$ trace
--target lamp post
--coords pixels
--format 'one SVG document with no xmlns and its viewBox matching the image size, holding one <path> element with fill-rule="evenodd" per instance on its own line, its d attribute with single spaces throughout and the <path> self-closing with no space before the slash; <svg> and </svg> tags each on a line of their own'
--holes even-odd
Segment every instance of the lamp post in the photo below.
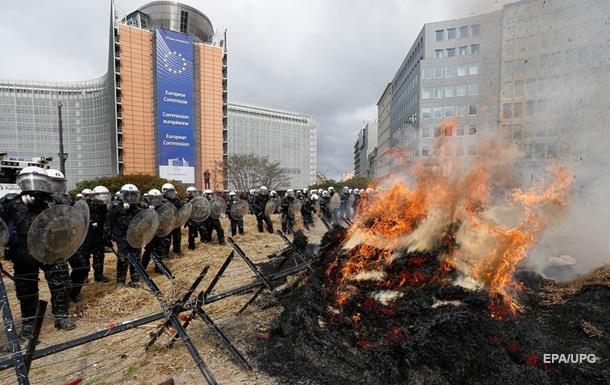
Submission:
<svg viewBox="0 0 610 385">
<path fill-rule="evenodd" d="M 60 164 L 60 171 L 65 175 L 65 161 L 69 155 L 64 152 L 63 137 L 62 113 L 62 107 L 63 105 L 61 101 L 58 101 L 57 105 L 58 111 L 58 123 L 59 145 L 59 154 Z"/>
</svg>

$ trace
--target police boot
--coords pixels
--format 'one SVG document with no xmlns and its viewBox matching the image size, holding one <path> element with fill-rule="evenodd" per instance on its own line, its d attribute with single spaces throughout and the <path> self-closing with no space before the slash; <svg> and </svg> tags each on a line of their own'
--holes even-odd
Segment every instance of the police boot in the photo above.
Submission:
<svg viewBox="0 0 610 385">
<path fill-rule="evenodd" d="M 33 337 L 34 331 L 34 326 L 35 320 L 32 318 L 28 319 L 24 319 L 22 322 L 22 327 L 18 337 L 20 346 L 22 350 L 27 348 Z"/>
<path fill-rule="evenodd" d="M 100 275 L 102 276 L 95 276 L 94 279 L 95 282 L 107 283 L 111 281 L 112 280 L 108 277 L 104 275 Z"/>
<path fill-rule="evenodd" d="M 60 315 L 62 316 L 56 316 L 55 318 L 54 325 L 56 329 L 63 330 L 72 330 L 76 328 L 76 324 L 72 321 L 65 315 Z"/>
</svg>

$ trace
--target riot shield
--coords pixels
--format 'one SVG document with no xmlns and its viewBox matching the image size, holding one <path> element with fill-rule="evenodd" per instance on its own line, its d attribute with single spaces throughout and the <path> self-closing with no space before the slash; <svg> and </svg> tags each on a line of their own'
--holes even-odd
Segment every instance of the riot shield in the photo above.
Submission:
<svg viewBox="0 0 610 385">
<path fill-rule="evenodd" d="M 4 247 L 5 247 L 8 242 L 9 238 L 9 231 L 8 227 L 4 221 L 0 218 L 0 249 Z"/>
<path fill-rule="evenodd" d="M 175 206 L 171 204 L 165 203 L 156 209 L 157 213 L 159 217 L 159 226 L 155 235 L 159 237 L 164 237 L 170 234 L 174 230 L 176 221 L 177 213 Z"/>
<path fill-rule="evenodd" d="M 302 201 L 297 199 L 292 202 L 288 208 L 288 213 L 294 222 L 301 215 Z"/>
<path fill-rule="evenodd" d="M 275 213 L 277 205 L 277 201 L 275 199 L 271 198 L 266 203 L 264 210 L 264 215 L 269 218 L 271 218 L 271 215 Z"/>
<path fill-rule="evenodd" d="M 224 200 L 218 198 L 214 198 L 211 200 L 211 204 L 210 217 L 214 219 L 219 219 L 221 215 L 225 212 L 226 208 L 226 206 Z"/>
<path fill-rule="evenodd" d="M 347 201 L 348 206 L 347 209 L 348 215 L 350 220 L 353 217 L 354 213 L 354 209 L 353 207 L 355 198 L 354 194 L 350 194 Z"/>
<path fill-rule="evenodd" d="M 239 199 L 237 201 L 232 204 L 230 211 L 231 217 L 234 219 L 241 219 L 245 216 L 249 209 L 249 206 L 247 202 L 243 200 Z"/>
<path fill-rule="evenodd" d="M 328 202 L 328 207 L 330 211 L 330 212 L 334 212 L 335 210 L 339 209 L 341 202 L 341 201 L 340 197 L 338 193 L 335 193 L 330 199 L 329 204 Z"/>
<path fill-rule="evenodd" d="M 76 251 L 81 245 L 85 239 L 88 229 L 88 214 L 86 218 L 85 217 L 80 205 L 75 209 L 67 205 L 57 205 L 45 210 L 36 217 L 29 228 L 27 240 L 28 249 L 31 255 L 38 261 L 44 264 L 55 264 L 67 261 Z M 83 220 L 87 219 L 87 223 Z"/>
<path fill-rule="evenodd" d="M 186 223 L 190 217 L 191 215 L 192 209 L 192 205 L 190 202 L 186 202 L 180 209 L 177 213 L 175 224 L 175 228 L 182 228 Z"/>
<path fill-rule="evenodd" d="M 131 247 L 137 248 L 141 248 L 148 244 L 154 237 L 159 227 L 159 216 L 156 211 L 156 210 L 148 208 L 142 210 L 133 217 L 130 222 L 127 231 L 127 241 Z"/>
<path fill-rule="evenodd" d="M 90 211 L 89 206 L 85 200 L 78 200 L 80 201 L 75 202 L 72 208 L 73 213 L 81 218 L 82 218 L 84 224 L 86 228 L 88 228 L 90 220 Z"/>
<path fill-rule="evenodd" d="M 207 198 L 199 196 L 195 198 L 190 201 L 192 207 L 190 219 L 195 222 L 199 223 L 204 221 L 208 218 L 211 209 L 211 205 Z"/>
</svg>

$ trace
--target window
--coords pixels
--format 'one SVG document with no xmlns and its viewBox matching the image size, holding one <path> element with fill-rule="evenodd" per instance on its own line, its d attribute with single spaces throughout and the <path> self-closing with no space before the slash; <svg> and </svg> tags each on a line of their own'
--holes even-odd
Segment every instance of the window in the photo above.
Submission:
<svg viewBox="0 0 610 385">
<path fill-rule="evenodd" d="M 437 30 L 436 32 L 435 30 L 436 41 L 443 41 L 444 39 L 444 30 Z"/>
<path fill-rule="evenodd" d="M 468 54 L 468 47 L 466 46 L 461 46 L 463 47 L 459 47 L 459 54 L 460 56 L 464 56 Z"/>
<path fill-rule="evenodd" d="M 456 135 L 459 136 L 464 136 L 464 126 L 459 125 L 461 126 L 457 126 Z"/>
<path fill-rule="evenodd" d="M 478 106 L 476 105 L 470 105 L 469 108 L 469 115 L 473 116 L 478 114 Z"/>
<path fill-rule="evenodd" d="M 469 125 L 468 126 L 468 135 L 473 136 L 471 135 L 476 135 L 477 131 L 477 126 L 475 124 L 471 124 Z"/>
<path fill-rule="evenodd" d="M 424 68 L 423 71 L 423 79 L 432 79 L 433 75 L 433 69 L 431 68 Z"/>
<path fill-rule="evenodd" d="M 434 77 L 438 79 L 443 79 L 444 67 L 437 67 L 435 68 L 434 69 Z"/>
<path fill-rule="evenodd" d="M 528 79 L 527 82 L 527 94 L 530 95 L 536 95 L 537 91 L 537 83 L 535 79 Z"/>
<path fill-rule="evenodd" d="M 480 52 L 480 45 L 478 44 L 473 44 L 475 45 L 471 45 L 471 54 L 474 55 L 479 54 Z"/>
<path fill-rule="evenodd" d="M 523 103 L 519 102 L 514 104 L 513 115 L 514 118 L 518 118 L 522 117 L 523 111 Z"/>
<path fill-rule="evenodd" d="M 187 33 L 188 17 L 188 12 L 182 11 L 181 11 L 180 30 L 180 32 L 185 33 Z"/>
<path fill-rule="evenodd" d="M 507 119 L 511 119 L 512 117 L 512 104 L 510 103 L 507 103 L 503 104 L 503 118 Z"/>
<path fill-rule="evenodd" d="M 436 99 L 443 98 L 444 96 L 444 88 L 442 87 L 435 87 L 433 90 L 433 97 Z"/>
<path fill-rule="evenodd" d="M 535 113 L 535 102 L 534 100 L 530 100 L 526 102 L 526 116 L 533 116 Z"/>
<path fill-rule="evenodd" d="M 423 146 L 421 149 L 421 155 L 426 157 L 429 156 L 429 148 L 427 146 Z"/>
<path fill-rule="evenodd" d="M 446 86 L 445 89 L 445 97 L 448 98 L 454 97 L 454 87 L 452 86 Z"/>
<path fill-rule="evenodd" d="M 478 63 L 474 63 L 469 65 L 469 75 L 479 75 L 479 65 Z"/>
<path fill-rule="evenodd" d="M 480 24 L 476 24 L 471 26 L 471 30 L 472 36 L 478 36 L 480 33 Z"/>
<path fill-rule="evenodd" d="M 445 107 L 444 108 L 444 116 L 447 117 L 451 117 L 455 115 L 456 113 L 456 107 L 454 106 L 447 106 Z"/>
<path fill-rule="evenodd" d="M 465 38 L 469 37 L 469 28 L 466 26 L 461 26 L 463 27 L 459 27 L 459 37 L 461 38 Z"/>
<path fill-rule="evenodd" d="M 443 115 L 443 108 L 441 107 L 434 107 L 433 110 L 433 115 L 434 119 L 442 119 Z"/>
<path fill-rule="evenodd" d="M 471 96 L 475 96 L 479 94 L 479 84 L 469 84 L 468 88 L 469 90 L 469 95 Z"/>
<path fill-rule="evenodd" d="M 430 99 L 432 96 L 432 89 L 430 88 L 422 88 L 422 99 Z"/>
<path fill-rule="evenodd" d="M 447 30 L 447 39 L 450 40 L 455 39 L 456 37 L 456 29 L 454 28 L 452 28 Z"/>
<path fill-rule="evenodd" d="M 447 57 L 454 57 L 456 53 L 456 52 L 455 48 L 450 48 L 448 49 L 447 50 Z"/>
<path fill-rule="evenodd" d="M 428 127 L 422 127 L 421 132 L 421 136 L 426 138 L 429 137 L 430 137 L 430 128 Z"/>
<path fill-rule="evenodd" d="M 442 49 L 439 49 L 435 50 L 435 56 L 438 60 L 438 58 L 443 58 L 443 51 Z"/>
<path fill-rule="evenodd" d="M 422 120 L 424 120 L 431 119 L 432 115 L 432 109 L 430 108 L 422 108 L 421 111 L 422 116 Z"/>
<path fill-rule="evenodd" d="M 505 61 L 504 64 L 504 75 L 507 77 L 511 77 L 513 76 L 513 72 L 514 62 L 512 61 Z"/>
<path fill-rule="evenodd" d="M 466 116 L 468 108 L 467 106 L 459 106 L 457 111 L 457 115 L 458 117 L 462 117 Z"/>
<path fill-rule="evenodd" d="M 458 97 L 462 97 L 467 95 L 467 89 L 466 85 L 457 85 L 456 88 L 456 94 Z"/>
<path fill-rule="evenodd" d="M 456 76 L 456 66 L 448 66 L 446 67 L 445 76 L 447 78 L 452 78 Z"/>
<path fill-rule="evenodd" d="M 443 136 L 452 136 L 453 134 L 453 130 L 452 125 L 446 125 L 444 128 Z"/>
<path fill-rule="evenodd" d="M 515 84 L 514 88 L 515 96 L 524 96 L 524 83 L 521 79 L 520 81 L 516 81 Z"/>
<path fill-rule="evenodd" d="M 457 65 L 457 77 L 466 76 L 468 71 L 468 66 L 467 64 Z"/>
</svg>

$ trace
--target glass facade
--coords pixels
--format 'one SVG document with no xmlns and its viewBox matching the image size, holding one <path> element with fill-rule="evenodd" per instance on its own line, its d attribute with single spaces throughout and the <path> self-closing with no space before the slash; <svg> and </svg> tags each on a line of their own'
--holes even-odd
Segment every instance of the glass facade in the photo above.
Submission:
<svg viewBox="0 0 610 385">
<path fill-rule="evenodd" d="M 74 186 L 78 181 L 114 174 L 114 165 L 111 158 L 114 129 L 112 122 L 112 101 L 108 100 L 109 94 L 106 89 L 106 78 L 101 78 L 96 80 L 80 82 L 51 83 L 20 81 L 0 81 L 0 152 L 6 152 L 10 157 L 30 158 L 35 156 L 46 157 L 53 157 L 52 167 L 59 168 L 58 108 L 58 102 L 62 103 L 62 115 L 64 142 L 64 151 L 69 154 L 66 163 L 66 174 L 70 186 Z"/>
<path fill-rule="evenodd" d="M 268 156 L 270 160 L 278 162 L 284 168 L 289 179 L 289 184 L 281 188 L 303 188 L 315 183 L 316 170 L 317 166 L 316 155 L 317 131 L 316 122 L 308 115 L 239 104 L 229 103 L 228 108 L 228 142 L 229 156 L 237 154 L 254 154 L 258 156 Z"/>
</svg>

